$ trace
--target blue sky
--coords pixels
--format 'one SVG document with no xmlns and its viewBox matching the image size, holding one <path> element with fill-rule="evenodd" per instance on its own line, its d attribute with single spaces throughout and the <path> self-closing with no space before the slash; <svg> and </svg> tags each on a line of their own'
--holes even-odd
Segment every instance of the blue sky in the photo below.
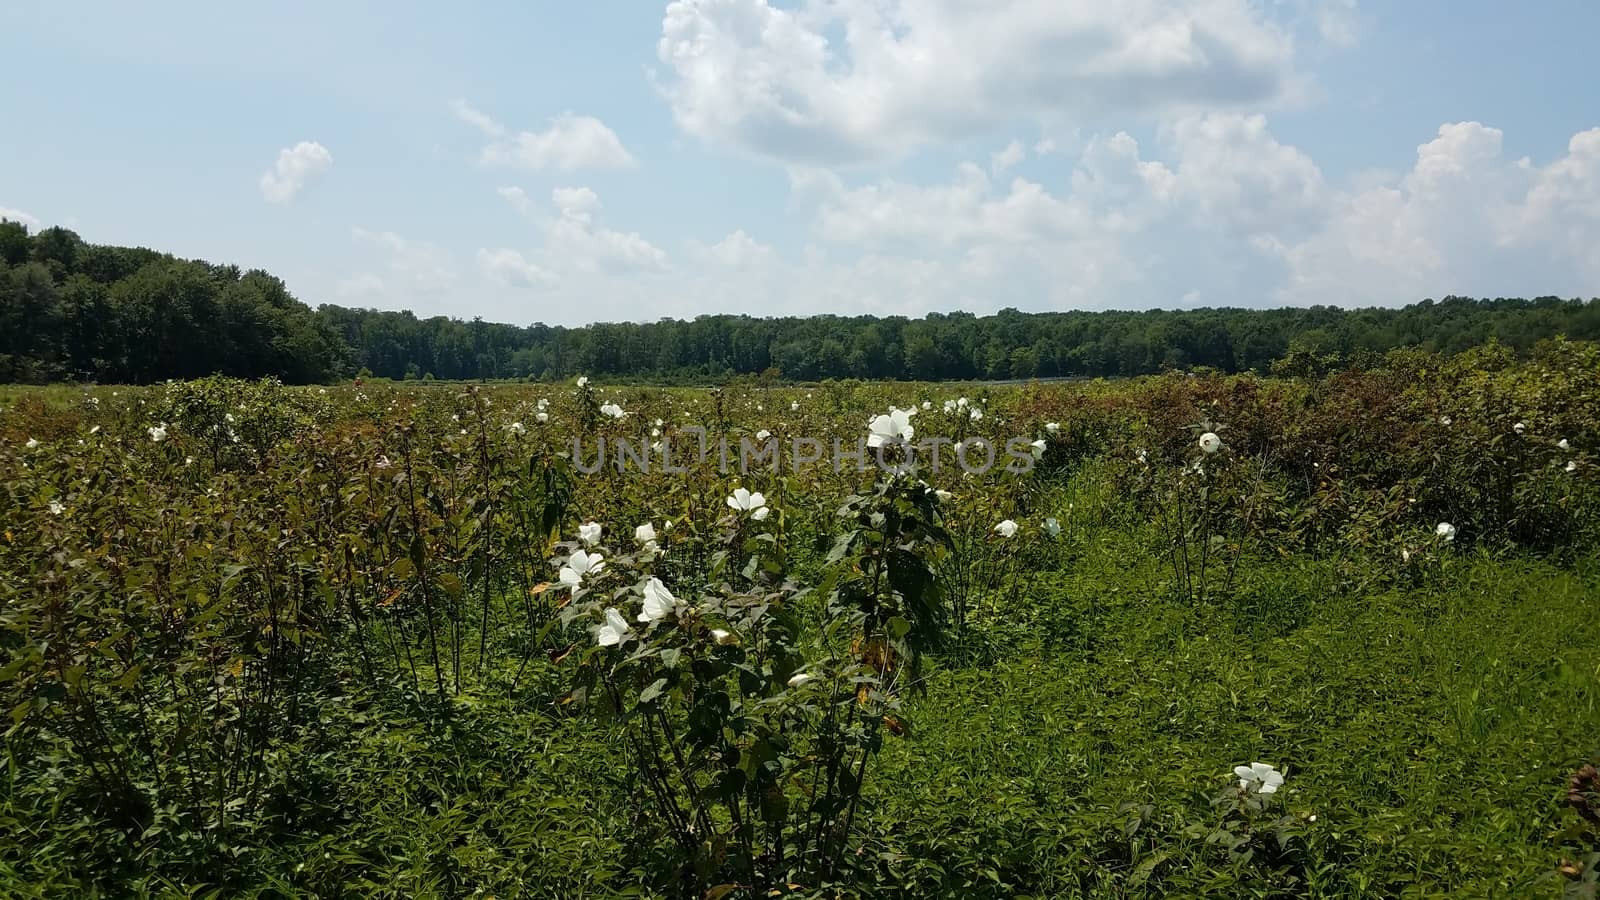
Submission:
<svg viewBox="0 0 1600 900">
<path fill-rule="evenodd" d="M 1600 20 L 1597 4 L 1353 0 L 791 0 L 719 0 L 480 3 L 459 11 L 422 3 L 129 4 L 12 0 L 1 9 L 0 215 L 74 228 L 89 241 L 134 244 L 276 272 L 302 300 L 521 322 L 575 323 L 721 312 L 778 313 L 1170 307 L 1209 305 L 1397 304 L 1442 295 L 1600 295 L 1600 89 L 1586 63 Z"/>
</svg>

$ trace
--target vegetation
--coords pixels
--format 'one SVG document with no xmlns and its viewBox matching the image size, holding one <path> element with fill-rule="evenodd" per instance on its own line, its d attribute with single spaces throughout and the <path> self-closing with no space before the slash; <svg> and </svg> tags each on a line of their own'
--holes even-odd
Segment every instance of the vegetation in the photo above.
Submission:
<svg viewBox="0 0 1600 900">
<path fill-rule="evenodd" d="M 832 381 L 811 389 L 737 382 L 716 390 L 564 385 L 308 387 L 214 378 L 143 388 L 0 388 L 0 707 L 9 711 L 0 799 L 0 890 L 8 896 L 1117 897 L 1587 896 L 1600 864 L 1600 705 L 1600 480 L 1600 346 L 1551 339 L 1522 358 L 1501 344 L 1445 355 L 1395 350 L 1362 368 L 1269 377 L 1217 373 L 981 388 Z M 783 451 L 744 474 L 708 464 L 593 467 L 599 440 L 695 446 L 694 429 Z M 906 446 L 935 436 L 1023 442 L 1025 464 L 970 474 Z M 796 464 L 787 448 L 799 437 L 879 444 L 848 465 Z"/>
<path fill-rule="evenodd" d="M 767 374 L 789 380 L 837 379 L 968 380 L 1132 376 L 1200 366 L 1230 372 L 1320 374 L 1348 365 L 1373 366 L 1383 353 L 1405 346 L 1452 354 L 1496 340 L 1521 354 L 1553 336 L 1600 341 L 1600 300 L 1447 298 L 1396 309 L 1205 309 L 1185 311 L 939 314 L 921 318 L 820 316 L 778 319 L 720 315 L 642 324 L 599 324 L 576 328 L 510 325 L 325 305 L 312 311 L 267 273 L 176 259 L 150 250 L 90 245 L 63 228 L 50 228 L 31 236 L 20 223 L 0 223 L 0 382 L 144 383 L 218 373 L 244 377 L 274 376 L 288 383 L 324 382 L 361 373 L 387 378 L 559 380 L 581 374 L 670 383 L 717 382 L 732 376 Z"/>
</svg>

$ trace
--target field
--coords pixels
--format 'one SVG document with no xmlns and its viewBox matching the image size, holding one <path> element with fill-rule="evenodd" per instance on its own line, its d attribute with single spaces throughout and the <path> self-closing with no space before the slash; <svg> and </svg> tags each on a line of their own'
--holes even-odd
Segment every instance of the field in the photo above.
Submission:
<svg viewBox="0 0 1600 900">
<path fill-rule="evenodd" d="M 1181 373 L 1122 381 L 1008 385 L 737 381 L 714 391 L 605 384 L 345 384 L 323 388 L 213 379 L 144 387 L 0 388 L 0 689 L 8 754 L 0 792 L 0 895 L 24 897 L 1221 897 L 1593 897 L 1600 846 L 1600 780 L 1581 771 L 1600 751 L 1600 348 L 1555 340 L 1525 360 L 1493 345 L 1453 357 L 1395 350 L 1373 367 L 1299 379 Z M 908 447 L 935 436 L 998 448 L 987 471 Z"/>
</svg>

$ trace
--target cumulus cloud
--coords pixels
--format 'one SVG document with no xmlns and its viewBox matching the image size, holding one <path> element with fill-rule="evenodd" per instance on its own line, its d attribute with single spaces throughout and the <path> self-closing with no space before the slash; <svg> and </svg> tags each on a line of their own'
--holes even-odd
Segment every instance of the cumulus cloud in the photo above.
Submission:
<svg viewBox="0 0 1600 900">
<path fill-rule="evenodd" d="M 710 245 L 704 245 L 697 242 L 691 244 L 691 250 L 700 261 L 728 268 L 748 268 L 769 264 L 777 258 L 773 248 L 754 239 L 743 230 L 739 229 L 729 234 L 722 240 Z"/>
<path fill-rule="evenodd" d="M 600 270 L 637 272 L 663 270 L 668 264 L 667 254 L 637 233 L 615 231 L 597 224 L 596 218 L 601 205 L 598 195 L 588 187 L 558 187 L 552 191 L 552 201 L 559 213 L 547 229 L 546 248 L 548 252 L 582 271 Z"/>
<path fill-rule="evenodd" d="M 335 290 L 340 297 L 351 298 L 361 298 L 379 295 L 384 291 L 384 282 L 378 275 L 371 273 L 360 273 L 342 280 L 338 283 Z"/>
<path fill-rule="evenodd" d="M 271 203 L 286 204 L 292 201 L 311 180 L 319 176 L 333 166 L 333 156 L 322 144 L 311 141 L 303 141 L 295 145 L 281 150 L 272 169 L 262 174 L 259 180 L 259 187 L 264 198 Z"/>
<path fill-rule="evenodd" d="M 515 186 L 502 186 L 497 188 L 497 193 L 506 200 L 520 213 L 527 214 L 531 209 L 533 204 L 531 199 L 522 188 Z"/>
<path fill-rule="evenodd" d="M 391 231 L 371 231 L 359 226 L 352 229 L 352 237 L 360 244 L 381 250 L 387 262 L 390 283 L 403 288 L 406 294 L 434 297 L 448 293 L 457 285 L 458 277 L 447 252 L 432 242 L 410 239 Z"/>
<path fill-rule="evenodd" d="M 1455 293 L 1481 296 L 1592 295 L 1600 281 L 1600 168 L 1600 128 L 1573 136 L 1565 155 L 1542 167 L 1526 159 L 1508 160 L 1503 155 L 1503 132 L 1476 121 L 1443 124 L 1435 138 L 1419 146 L 1414 166 L 1403 175 L 1344 192 L 1332 198 L 1326 227 L 1302 241 L 1266 247 L 1289 264 L 1289 278 L 1275 296 L 1289 303 L 1400 303 Z"/>
<path fill-rule="evenodd" d="M 31 231 L 37 231 L 42 227 L 39 219 L 27 213 L 17 209 L 0 206 L 0 220 L 7 220 L 25 225 Z"/>
<path fill-rule="evenodd" d="M 502 165 L 536 171 L 568 172 L 589 168 L 623 168 L 633 166 L 635 161 L 614 131 L 597 118 L 565 112 L 550 120 L 549 127 L 542 131 L 511 131 L 487 114 L 461 101 L 456 101 L 451 107 L 458 118 L 476 128 L 491 139 L 480 151 L 480 161 L 487 165 Z"/>
<path fill-rule="evenodd" d="M 705 140 L 792 163 L 832 165 L 896 156 L 927 143 L 971 137 L 1020 120 L 1047 120 L 1114 112 L 1137 115 L 1277 102 L 1296 89 L 1292 36 L 1250 0 L 1124 0 L 1118 3 L 1072 3 L 1031 0 L 803 0 L 791 9 L 764 0 L 675 0 L 666 9 L 656 55 L 665 68 L 656 79 L 681 129 Z"/>
<path fill-rule="evenodd" d="M 529 261 L 518 251 L 506 248 L 494 249 L 480 248 L 477 253 L 477 260 L 480 267 L 490 279 L 502 285 L 516 287 L 544 287 L 555 283 L 555 277 L 544 269 Z"/>
</svg>

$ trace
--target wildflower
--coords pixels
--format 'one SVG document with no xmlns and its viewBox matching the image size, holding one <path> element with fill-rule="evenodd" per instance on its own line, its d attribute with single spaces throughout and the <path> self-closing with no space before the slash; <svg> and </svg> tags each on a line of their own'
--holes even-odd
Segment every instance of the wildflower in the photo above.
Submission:
<svg viewBox="0 0 1600 900">
<path fill-rule="evenodd" d="M 932 407 L 932 403 L 928 400 L 924 400 L 921 404 L 921 409 L 924 411 L 929 411 Z"/>
<path fill-rule="evenodd" d="M 35 438 L 30 438 L 25 445 L 26 449 L 32 450 L 37 448 L 41 443 Z"/>
<path fill-rule="evenodd" d="M 940 502 L 948 502 L 953 499 L 953 495 L 950 491 L 942 489 L 938 489 L 934 492 L 937 498 Z"/>
<path fill-rule="evenodd" d="M 618 405 L 614 403 L 608 403 L 600 406 L 600 412 L 614 419 L 620 420 L 626 415 L 625 411 Z"/>
<path fill-rule="evenodd" d="M 1048 443 L 1043 439 L 1036 439 L 1030 443 L 1032 454 L 1035 460 L 1042 459 Z"/>
<path fill-rule="evenodd" d="M 589 382 L 588 376 L 579 376 L 576 381 L 577 387 L 581 389 L 586 387 Z"/>
<path fill-rule="evenodd" d="M 670 614 L 676 614 L 681 604 L 670 592 L 659 578 L 653 577 L 645 585 L 643 610 L 638 617 L 638 621 L 647 623 L 659 620 Z"/>
<path fill-rule="evenodd" d="M 946 400 L 943 404 L 943 410 L 946 415 L 953 414 L 957 409 L 957 405 L 955 401 L 951 400 Z"/>
<path fill-rule="evenodd" d="M 738 639 L 737 635 L 727 630 L 714 628 L 710 631 L 714 642 L 720 645 L 733 645 L 738 643 Z"/>
<path fill-rule="evenodd" d="M 1059 423 L 1053 422 L 1047 422 L 1044 427 L 1048 433 L 1054 435 L 1058 433 L 1060 428 Z"/>
<path fill-rule="evenodd" d="M 1437 525 L 1435 535 L 1447 543 L 1451 542 L 1455 539 L 1457 532 L 1456 526 L 1448 522 L 1441 522 Z"/>
<path fill-rule="evenodd" d="M 1556 447 L 1563 451 L 1570 451 L 1570 445 L 1567 439 L 1563 438 L 1557 442 Z"/>
<path fill-rule="evenodd" d="M 969 404 L 969 399 L 963 396 L 957 400 L 956 405 L 958 408 L 965 409 Z"/>
<path fill-rule="evenodd" d="M 867 439 L 867 445 L 874 448 L 881 447 L 888 443 L 911 441 L 914 434 L 914 428 L 910 422 L 910 411 L 891 408 L 891 413 L 877 416 L 869 422 L 869 435 Z"/>
<path fill-rule="evenodd" d="M 548 400 L 544 398 L 540 398 L 536 404 L 536 408 L 541 411 L 546 409 L 548 405 Z"/>
<path fill-rule="evenodd" d="M 970 410 L 969 418 L 974 422 L 980 421 L 983 417 L 983 411 L 975 407 Z"/>
<path fill-rule="evenodd" d="M 1576 461 L 1572 460 L 1573 461 L 1568 461 L 1564 468 L 1565 472 L 1570 474 L 1577 472 L 1578 465 Z"/>
<path fill-rule="evenodd" d="M 1248 794 L 1269 795 L 1275 793 L 1284 782 L 1283 776 L 1272 765 L 1257 762 L 1247 766 L 1236 766 L 1233 771 L 1239 779 L 1239 788 Z"/>
<path fill-rule="evenodd" d="M 790 677 L 787 682 L 787 685 L 792 688 L 798 688 L 802 686 L 813 679 L 813 676 L 808 673 L 803 672 L 799 672 Z"/>
<path fill-rule="evenodd" d="M 392 465 L 392 463 L 386 455 L 381 455 L 374 465 L 377 469 L 382 470 L 389 469 Z"/>
<path fill-rule="evenodd" d="M 159 443 L 163 441 L 167 438 L 168 434 L 166 423 L 163 422 L 155 426 L 152 426 L 147 430 L 151 441 Z"/>
<path fill-rule="evenodd" d="M 725 500 L 730 508 L 750 514 L 755 521 L 761 521 L 767 518 L 770 512 L 766 505 L 765 497 L 759 492 L 753 493 L 740 486 Z"/>
<path fill-rule="evenodd" d="M 518 421 L 511 423 L 508 427 L 508 429 L 512 434 L 520 436 L 526 433 L 526 429 L 522 422 Z"/>
<path fill-rule="evenodd" d="M 993 530 L 1005 538 L 1011 538 L 1017 533 L 1019 526 L 1014 520 L 1006 519 L 996 525 Z"/>
<path fill-rule="evenodd" d="M 1142 465 L 1148 465 L 1148 455 L 1146 450 L 1141 448 L 1136 451 L 1135 457 L 1135 461 Z"/>
<path fill-rule="evenodd" d="M 52 515 L 60 516 L 65 512 L 65 506 L 58 500 L 52 499 L 47 506 Z"/>
<path fill-rule="evenodd" d="M 758 441 L 765 441 L 771 437 L 771 432 L 763 428 L 762 430 L 758 431 L 755 436 Z"/>
<path fill-rule="evenodd" d="M 654 552 L 658 549 L 657 536 L 652 523 L 647 522 L 635 528 L 635 539 L 645 551 Z"/>
<path fill-rule="evenodd" d="M 91 435 L 97 434 L 101 430 L 101 426 L 98 423 L 90 428 L 88 433 Z"/>
<path fill-rule="evenodd" d="M 542 411 L 537 412 L 535 417 L 536 421 L 542 424 L 549 422 L 549 413 Z"/>
<path fill-rule="evenodd" d="M 587 545 L 591 546 L 598 542 L 602 534 L 603 527 L 600 523 L 590 522 L 580 525 L 578 530 L 580 539 Z"/>
<path fill-rule="evenodd" d="M 613 608 L 606 608 L 604 623 L 596 629 L 596 641 L 599 646 L 616 646 L 626 639 L 631 631 L 630 626 L 617 610 Z"/>
<path fill-rule="evenodd" d="M 800 405 L 798 401 L 792 401 L 790 405 L 791 412 L 796 412 L 800 410 Z"/>
<path fill-rule="evenodd" d="M 580 548 L 570 556 L 566 565 L 560 568 L 558 579 L 561 584 L 572 589 L 579 588 L 585 575 L 599 575 L 604 569 L 603 556 L 598 553 L 590 554 Z"/>
<path fill-rule="evenodd" d="M 1525 422 L 1519 421 L 1513 425 L 1513 431 L 1518 435 L 1523 435 L 1526 430 Z"/>
<path fill-rule="evenodd" d="M 1440 425 L 1447 427 L 1451 426 L 1453 423 L 1453 418 L 1447 415 L 1441 415 L 1438 420 Z"/>
<path fill-rule="evenodd" d="M 1219 436 L 1213 432 L 1208 431 L 1201 435 L 1198 442 L 1199 447 L 1204 453 L 1209 454 L 1217 452 L 1222 447 L 1222 442 Z"/>
<path fill-rule="evenodd" d="M 1045 520 L 1044 527 L 1045 531 L 1052 537 L 1056 537 L 1060 535 L 1062 529 L 1058 520 L 1054 517 L 1050 517 Z"/>
</svg>

